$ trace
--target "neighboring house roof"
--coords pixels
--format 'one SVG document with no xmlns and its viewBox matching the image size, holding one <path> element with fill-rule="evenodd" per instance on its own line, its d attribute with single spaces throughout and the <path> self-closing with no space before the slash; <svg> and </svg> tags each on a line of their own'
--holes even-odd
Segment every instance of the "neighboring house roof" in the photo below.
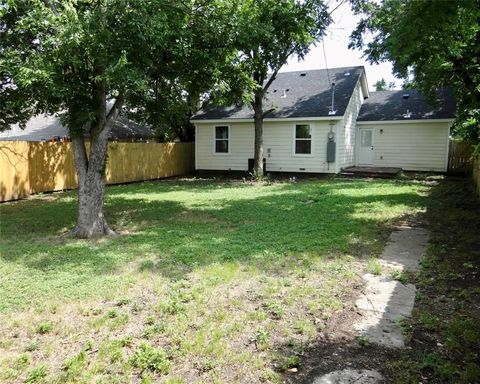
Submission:
<svg viewBox="0 0 480 384">
<path fill-rule="evenodd" d="M 270 86 L 267 93 L 267 97 L 264 103 L 264 111 L 274 107 L 276 109 L 264 117 L 269 118 L 319 117 L 343 116 L 356 85 L 364 71 L 363 65 L 355 67 L 349 67 L 318 70 L 287 72 L 278 73 L 276 78 Z M 242 107 L 215 107 L 200 111 L 191 119 L 192 121 L 226 119 L 252 119 L 254 115 L 252 107 L 247 104 Z M 331 82 L 335 82 L 335 101 L 334 108 L 337 113 L 330 115 L 332 93 Z M 286 97 L 282 97 L 285 91 Z"/>
<path fill-rule="evenodd" d="M 416 90 L 384 91 L 372 92 L 362 105 L 357 121 L 378 121 L 409 120 L 450 119 L 454 117 L 455 111 L 455 99 L 451 92 L 445 89 L 438 92 L 438 104 L 432 105 L 427 101 L 426 97 Z"/>
<path fill-rule="evenodd" d="M 15 140 L 34 141 L 39 141 L 50 140 L 57 136 L 62 137 L 69 136 L 68 130 L 61 123 L 58 117 L 50 115 L 37 115 L 29 120 L 26 125 L 25 129 L 21 129 L 18 124 L 14 125 L 11 129 L 0 133 L 0 141 L 3 140 L 11 141 Z M 143 140 L 153 138 L 153 133 L 148 127 L 138 124 L 128 119 L 124 116 L 120 116 L 114 123 L 110 136 L 110 140 Z"/>
</svg>

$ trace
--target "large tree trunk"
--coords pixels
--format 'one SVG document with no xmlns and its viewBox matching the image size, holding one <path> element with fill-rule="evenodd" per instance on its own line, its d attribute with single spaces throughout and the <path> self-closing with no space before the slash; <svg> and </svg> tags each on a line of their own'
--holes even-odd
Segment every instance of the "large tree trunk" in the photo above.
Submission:
<svg viewBox="0 0 480 384">
<path fill-rule="evenodd" d="M 105 188 L 105 174 L 104 174 L 106 154 L 108 142 L 108 129 L 104 129 L 99 136 L 91 140 L 90 156 L 87 160 L 85 144 L 83 137 L 78 137 L 73 139 L 76 166 L 78 182 L 78 211 L 77 224 L 72 233 L 75 237 L 84 238 L 98 237 L 105 235 L 113 235 L 114 233 L 109 227 L 105 218 L 103 211 Z"/>
<path fill-rule="evenodd" d="M 72 231 L 73 235 L 82 238 L 88 238 L 115 234 L 108 225 L 103 212 L 105 189 L 105 170 L 108 140 L 113 123 L 120 113 L 123 103 L 123 97 L 118 97 L 112 108 L 107 115 L 106 106 L 106 86 L 104 80 L 94 83 L 92 99 L 95 110 L 95 119 L 91 122 L 90 131 L 90 148 L 88 158 L 83 132 L 76 135 L 73 139 L 74 155 L 78 181 L 78 212 L 77 225 Z M 103 69 L 99 68 L 97 73 L 101 74 Z"/>
<path fill-rule="evenodd" d="M 254 150 L 254 166 L 253 171 L 255 179 L 261 179 L 263 176 L 263 110 L 263 92 L 259 90 L 255 92 L 254 104 L 253 102 L 254 116 L 255 139 Z"/>
</svg>

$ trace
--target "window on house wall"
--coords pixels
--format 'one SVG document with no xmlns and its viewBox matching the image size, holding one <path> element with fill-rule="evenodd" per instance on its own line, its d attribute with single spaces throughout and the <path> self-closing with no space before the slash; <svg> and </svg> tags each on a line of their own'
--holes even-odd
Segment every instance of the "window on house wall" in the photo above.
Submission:
<svg viewBox="0 0 480 384">
<path fill-rule="evenodd" d="M 297 124 L 295 127 L 295 154 L 311 154 L 312 139 L 311 132 L 311 128 L 309 124 Z"/>
<path fill-rule="evenodd" d="M 227 126 L 216 126 L 215 129 L 215 153 L 229 153 L 229 127 Z"/>
</svg>

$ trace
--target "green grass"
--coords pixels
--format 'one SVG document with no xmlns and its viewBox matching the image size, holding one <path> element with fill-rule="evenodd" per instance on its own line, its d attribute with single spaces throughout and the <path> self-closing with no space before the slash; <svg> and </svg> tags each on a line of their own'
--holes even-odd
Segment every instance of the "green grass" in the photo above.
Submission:
<svg viewBox="0 0 480 384">
<path fill-rule="evenodd" d="M 31 380 L 86 382 L 98 380 L 114 381 L 121 377 L 143 377 L 144 381 L 161 379 L 170 382 L 261 380 L 278 382 L 280 373 L 273 365 L 282 344 L 308 345 L 321 330 L 315 319 L 328 319 L 343 308 L 343 302 L 359 281 L 358 273 L 368 269 L 369 260 L 381 251 L 391 225 L 402 217 L 424 209 L 430 187 L 420 183 L 389 181 L 356 181 L 332 180 L 261 184 L 187 180 L 143 183 L 108 188 L 105 211 L 110 224 L 120 235 L 114 238 L 85 241 L 62 236 L 75 223 L 76 195 L 72 192 L 36 196 L 28 200 L 1 205 L 0 310 L 0 342 L 0 371 L 9 371 L 9 378 L 0 375 L 0 380 Z M 26 363 L 20 366 L 14 363 L 23 352 Z M 286 354 L 280 366 L 292 366 Z"/>
</svg>

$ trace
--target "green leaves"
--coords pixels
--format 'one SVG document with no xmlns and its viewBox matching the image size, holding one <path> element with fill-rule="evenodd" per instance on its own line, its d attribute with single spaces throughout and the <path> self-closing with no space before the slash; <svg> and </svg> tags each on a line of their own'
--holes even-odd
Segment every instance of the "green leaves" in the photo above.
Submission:
<svg viewBox="0 0 480 384">
<path fill-rule="evenodd" d="M 322 37 L 328 24 L 331 20 L 325 3 L 321 0 L 298 1 L 294 0 L 245 0 L 239 3 L 238 9 L 232 21 L 232 27 L 236 31 L 234 39 L 238 54 L 231 58 L 231 67 L 226 78 L 229 85 L 223 87 L 220 99 L 225 104 L 251 102 L 253 98 L 253 94 L 263 88 L 269 72 L 276 73 L 286 62 L 291 55 L 296 55 L 300 60 L 304 57 L 313 43 Z M 238 89 L 244 91 L 239 94 Z M 266 92 L 265 88 L 260 92 Z"/>
<path fill-rule="evenodd" d="M 457 99 L 457 132 L 463 132 L 460 128 L 468 120 L 475 119 L 473 131 L 469 136 L 480 142 L 480 115 L 479 111 L 480 97 L 480 2 L 476 0 L 448 1 L 438 1 L 390 0 L 380 3 L 368 0 L 351 0 L 353 11 L 363 16 L 351 38 L 350 47 L 363 49 L 365 55 L 369 61 L 376 63 L 383 61 L 392 61 L 395 74 L 404 78 L 413 77 L 413 84 L 433 100 L 437 96 L 436 89 L 447 87 L 454 91 Z M 364 39 L 371 34 L 373 37 L 369 42 Z"/>
<path fill-rule="evenodd" d="M 64 120 L 71 130 L 77 132 L 91 117 L 96 115 L 93 94 L 94 85 L 104 81 L 107 95 L 112 98 L 119 94 L 124 95 L 126 107 L 133 118 L 166 132 L 173 129 L 167 136 L 191 139 L 191 129 L 188 120 L 201 104 L 211 102 L 226 104 L 251 102 L 255 91 L 262 87 L 269 71 L 277 71 L 292 54 L 303 58 L 312 43 L 322 36 L 326 26 L 331 21 L 323 0 L 258 0 L 191 0 L 181 3 L 171 0 L 140 0 L 60 1 L 10 0 L 0 10 L 0 82 L 0 129 L 8 129 L 11 123 L 26 121 L 29 116 L 42 112 L 63 112 Z"/>
</svg>

